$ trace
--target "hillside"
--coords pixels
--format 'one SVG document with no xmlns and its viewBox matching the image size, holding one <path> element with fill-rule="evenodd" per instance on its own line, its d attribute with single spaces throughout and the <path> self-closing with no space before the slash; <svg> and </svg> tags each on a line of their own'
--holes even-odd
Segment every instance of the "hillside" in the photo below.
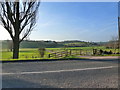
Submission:
<svg viewBox="0 0 120 90">
<path fill-rule="evenodd" d="M 67 47 L 86 47 L 93 46 L 97 46 L 100 45 L 94 42 L 90 42 L 80 41 L 75 40 L 69 41 L 64 41 L 60 42 L 52 41 L 33 41 L 29 40 L 31 41 L 25 41 L 21 42 L 20 47 L 21 48 L 52 48 Z M 3 48 L 7 48 L 11 45 L 12 41 L 8 40 L 10 41 L 7 40 L 4 40 L 3 42 L 2 40 L 2 44 Z"/>
</svg>

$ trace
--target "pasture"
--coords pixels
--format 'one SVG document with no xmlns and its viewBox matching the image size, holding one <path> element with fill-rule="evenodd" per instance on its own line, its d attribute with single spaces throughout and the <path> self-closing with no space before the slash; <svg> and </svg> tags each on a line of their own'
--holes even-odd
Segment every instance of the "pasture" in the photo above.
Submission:
<svg viewBox="0 0 120 90">
<path fill-rule="evenodd" d="M 23 60 L 32 59 L 53 59 L 54 58 L 55 59 L 60 57 L 51 57 L 51 58 L 48 56 L 54 52 L 60 52 L 64 50 L 74 50 L 72 51 L 73 55 L 71 56 L 66 56 L 69 57 L 75 57 L 74 53 L 76 53 L 75 49 L 76 50 L 82 50 L 83 55 L 88 55 L 84 53 L 86 53 L 90 54 L 91 56 L 92 54 L 89 53 L 92 53 L 93 51 L 93 49 L 97 49 L 98 50 L 102 49 L 104 51 L 108 51 L 109 53 L 110 50 L 114 53 L 116 52 L 117 53 L 118 51 L 118 49 L 116 49 L 116 51 L 114 49 L 106 49 L 106 48 L 102 46 L 98 46 L 96 47 L 76 47 L 62 48 L 46 48 L 46 50 L 44 55 L 45 56 L 41 58 L 39 53 L 38 48 L 20 48 L 19 55 L 19 59 L 25 59 Z M 6 50 L 8 49 L 3 49 L 2 52 L 2 58 L 0 58 L 2 60 L 8 60 L 12 59 L 12 52 L 8 51 Z M 106 55 L 108 54 L 104 54 L 101 56 L 119 56 L 119 54 L 114 54 Z M 78 53 L 76 56 L 77 56 L 80 54 Z"/>
</svg>

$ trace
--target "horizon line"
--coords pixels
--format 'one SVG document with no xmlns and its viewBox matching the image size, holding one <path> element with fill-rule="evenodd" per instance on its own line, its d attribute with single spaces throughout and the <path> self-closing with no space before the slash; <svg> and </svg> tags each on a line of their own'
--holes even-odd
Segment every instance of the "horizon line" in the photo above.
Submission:
<svg viewBox="0 0 120 90">
<path fill-rule="evenodd" d="M 45 40 L 35 40 L 29 39 L 27 40 L 22 40 L 25 41 L 53 41 L 58 42 L 71 41 L 75 41 L 88 42 L 109 42 L 111 40 L 105 41 L 93 41 L 81 40 L 73 39 L 75 40 L 49 40 L 51 39 Z M 7 40 L 11 41 L 13 39 L 6 39 L 4 40 L 0 40 L 1 41 L 7 41 Z"/>
</svg>

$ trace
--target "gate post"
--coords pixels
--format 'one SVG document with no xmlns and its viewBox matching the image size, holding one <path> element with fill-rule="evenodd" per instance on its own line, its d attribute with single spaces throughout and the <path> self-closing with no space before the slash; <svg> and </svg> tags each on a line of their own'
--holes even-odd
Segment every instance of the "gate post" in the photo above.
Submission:
<svg viewBox="0 0 120 90">
<path fill-rule="evenodd" d="M 96 55 L 97 53 L 97 49 L 93 49 L 93 55 Z"/>
</svg>

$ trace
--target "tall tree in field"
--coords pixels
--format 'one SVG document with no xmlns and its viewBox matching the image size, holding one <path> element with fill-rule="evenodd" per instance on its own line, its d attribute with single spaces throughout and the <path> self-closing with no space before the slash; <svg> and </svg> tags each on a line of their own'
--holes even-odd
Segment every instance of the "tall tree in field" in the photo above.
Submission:
<svg viewBox="0 0 120 90">
<path fill-rule="evenodd" d="M 8 2 L 7 1 L 9 0 L 3 0 L 3 2 L 0 2 L 0 21 L 4 28 L 7 30 L 11 37 L 13 42 L 13 59 L 15 59 L 19 58 L 19 48 L 20 42 L 24 40 L 30 33 L 33 29 L 35 24 L 36 24 L 36 16 L 38 12 L 38 9 L 40 5 L 40 2 L 38 2 L 35 0 L 29 0 L 23 1 L 25 0 L 19 0 L 21 1 L 17 2 L 13 0 L 12 0 Z"/>
<path fill-rule="evenodd" d="M 118 38 L 119 50 L 119 54 L 120 52 L 120 15 L 118 18 L 118 36 L 119 34 Z M 119 12 L 120 12 L 120 11 L 119 10 Z"/>
<path fill-rule="evenodd" d="M 119 38 L 118 37 L 119 49 L 119 54 L 120 52 L 120 0 L 118 3 L 118 36 Z"/>
</svg>

